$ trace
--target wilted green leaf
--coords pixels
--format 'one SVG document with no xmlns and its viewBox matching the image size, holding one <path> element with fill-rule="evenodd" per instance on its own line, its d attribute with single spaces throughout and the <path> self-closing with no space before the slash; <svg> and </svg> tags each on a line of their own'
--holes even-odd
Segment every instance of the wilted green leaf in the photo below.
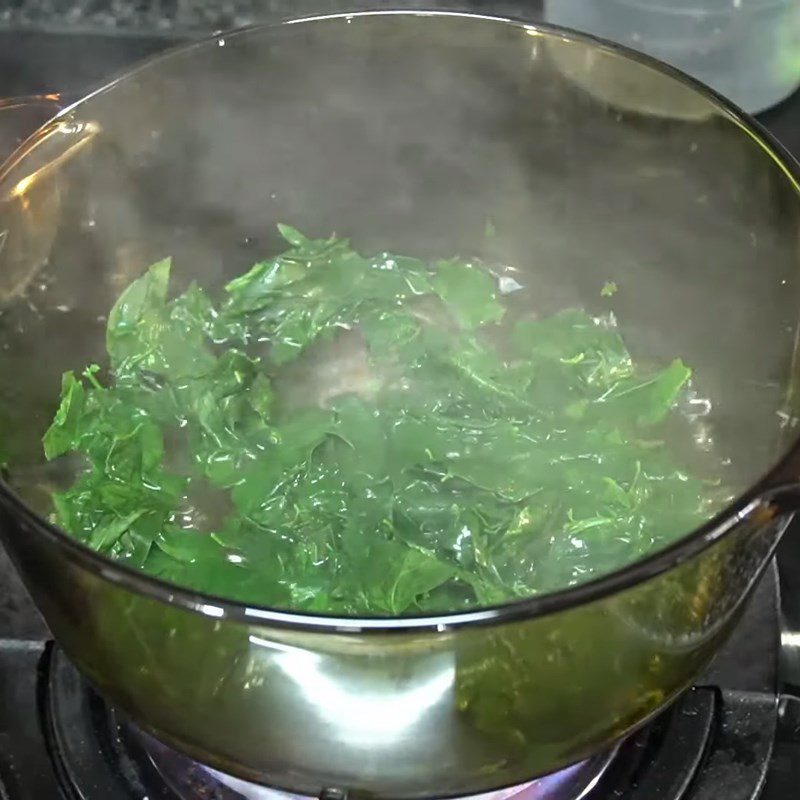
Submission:
<svg viewBox="0 0 800 800">
<path fill-rule="evenodd" d="M 169 581 L 247 602 L 347 614 L 406 614 L 498 603 L 583 582 L 660 548 L 702 521 L 726 495 L 679 464 L 661 427 L 691 375 L 680 359 L 660 371 L 646 372 L 634 362 L 611 316 L 594 317 L 579 308 L 505 325 L 495 279 L 481 263 L 454 259 L 432 263 L 387 252 L 365 258 L 344 238 L 314 239 L 281 224 L 289 249 L 229 282 L 219 306 L 196 284 L 169 300 L 169 259 L 156 264 L 124 291 L 108 316 L 107 339 L 110 372 L 93 365 L 80 375 L 64 373 L 59 407 L 42 443 L 48 460 L 79 452 L 86 465 L 68 489 L 53 496 L 56 520 L 89 547 Z M 314 383 L 322 375 L 326 392 Z"/>
</svg>

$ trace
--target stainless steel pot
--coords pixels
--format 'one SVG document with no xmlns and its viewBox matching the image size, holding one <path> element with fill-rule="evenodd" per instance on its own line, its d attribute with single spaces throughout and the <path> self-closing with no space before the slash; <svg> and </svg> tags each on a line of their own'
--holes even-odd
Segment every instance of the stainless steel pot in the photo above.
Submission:
<svg viewBox="0 0 800 800">
<path fill-rule="evenodd" d="M 702 86 L 646 58 L 573 33 L 469 15 L 390 12 L 310 20 L 223 36 L 157 58 L 63 111 L 16 152 L 0 173 L 0 277 L 9 277 L 0 328 L 5 459 L 11 474 L 41 460 L 39 439 L 52 414 L 60 373 L 103 356 L 102 316 L 125 283 L 157 257 L 171 252 L 178 267 L 211 283 L 237 273 L 269 249 L 268 231 L 280 220 L 323 233 L 344 228 L 362 244 L 433 255 L 478 251 L 487 218 L 492 219 L 504 260 L 521 268 L 541 306 L 592 305 L 605 278 L 619 283 L 618 315 L 646 356 L 662 359 L 681 354 L 692 364 L 712 412 L 701 420 L 703 435 L 731 460 L 731 480 L 742 490 L 729 508 L 671 548 L 589 584 L 501 607 L 427 618 L 341 619 L 250 607 L 168 585 L 90 552 L 47 523 L 45 499 L 4 486 L 0 492 L 2 539 L 61 646 L 102 693 L 152 734 L 211 765 L 246 779 L 311 794 L 329 786 L 392 799 L 460 795 L 524 781 L 606 748 L 654 715 L 690 684 L 732 630 L 796 503 L 800 448 L 789 434 L 797 315 L 798 168 L 758 125 Z M 636 89 L 638 104 L 618 104 L 620 81 Z"/>
</svg>

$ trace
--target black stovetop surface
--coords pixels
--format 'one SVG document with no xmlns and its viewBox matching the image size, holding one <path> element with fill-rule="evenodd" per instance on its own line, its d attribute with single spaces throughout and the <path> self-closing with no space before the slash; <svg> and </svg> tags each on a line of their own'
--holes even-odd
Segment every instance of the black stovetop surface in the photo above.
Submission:
<svg viewBox="0 0 800 800">
<path fill-rule="evenodd" d="M 781 603 L 778 599 L 778 569 L 769 570 L 734 637 L 702 680 L 672 710 L 626 745 L 617 764 L 584 800 L 790 800 L 800 795 L 800 702 L 791 695 L 800 685 L 800 525 L 789 531 L 779 554 Z M 0 550 L 0 733 L 0 800 L 137 800 L 174 797 L 121 750 L 113 717 L 47 639 L 47 632 Z M 76 96 L 134 62 L 180 41 L 174 34 L 109 35 L 0 31 L 0 97 L 54 91 Z M 760 118 L 790 150 L 800 156 L 800 93 Z M 197 800 L 223 796 L 196 794 Z"/>
</svg>

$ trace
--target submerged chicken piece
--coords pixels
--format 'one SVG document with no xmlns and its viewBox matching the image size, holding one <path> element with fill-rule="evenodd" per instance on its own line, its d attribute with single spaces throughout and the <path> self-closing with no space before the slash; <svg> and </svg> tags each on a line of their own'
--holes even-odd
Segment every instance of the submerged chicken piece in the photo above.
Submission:
<svg viewBox="0 0 800 800">
<path fill-rule="evenodd" d="M 275 380 L 280 405 L 287 409 L 316 406 L 326 409 L 334 398 L 348 394 L 357 395 L 366 399 L 373 399 L 382 382 L 380 376 L 370 367 L 366 342 L 360 330 L 342 328 L 333 338 L 319 341 L 307 349 L 299 360 L 284 367 Z"/>
</svg>

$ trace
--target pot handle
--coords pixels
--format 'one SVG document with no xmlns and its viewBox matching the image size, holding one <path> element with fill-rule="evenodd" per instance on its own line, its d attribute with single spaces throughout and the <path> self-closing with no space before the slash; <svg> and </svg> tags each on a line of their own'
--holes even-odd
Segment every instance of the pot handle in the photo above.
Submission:
<svg viewBox="0 0 800 800">
<path fill-rule="evenodd" d="M 10 98 L 0 99 L 0 111 L 29 108 L 38 106 L 47 108 L 61 110 L 63 106 L 60 94 L 54 93 L 44 94 L 20 96 Z"/>
<path fill-rule="evenodd" d="M 0 307 L 19 298 L 43 265 L 47 263 L 59 223 L 63 183 L 60 179 L 61 166 L 89 144 L 100 131 L 100 126 L 93 121 L 83 122 L 64 110 L 64 102 L 59 94 L 47 94 L 0 100 Z"/>
<path fill-rule="evenodd" d="M 34 185 L 56 172 L 61 165 L 90 143 L 101 130 L 99 125 L 92 121 L 83 122 L 71 115 L 64 113 L 60 95 L 42 95 L 0 101 L 0 124 L 5 114 L 18 113 L 23 120 L 23 112 L 27 113 L 28 124 L 24 136 L 17 138 L 12 151 L 0 165 L 0 204 L 20 198 L 31 190 Z M 39 113 L 38 124 L 31 128 L 32 114 Z"/>
<path fill-rule="evenodd" d="M 30 134 L 51 118 L 63 110 L 64 104 L 61 95 L 53 93 L 6 98 L 0 98 L 0 165 L 4 162 Z"/>
</svg>

